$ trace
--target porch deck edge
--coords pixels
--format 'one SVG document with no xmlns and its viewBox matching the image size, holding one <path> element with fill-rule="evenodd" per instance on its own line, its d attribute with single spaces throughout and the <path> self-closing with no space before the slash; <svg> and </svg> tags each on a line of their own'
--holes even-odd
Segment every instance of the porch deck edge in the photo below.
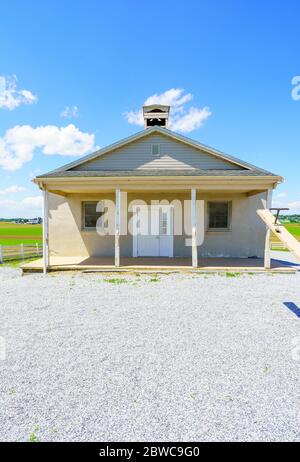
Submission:
<svg viewBox="0 0 300 462">
<path fill-rule="evenodd" d="M 226 267 L 222 266 L 210 267 L 200 267 L 194 268 L 190 266 L 137 266 L 137 265 L 114 267 L 116 266 L 80 265 L 53 265 L 48 268 L 47 272 L 72 271 L 80 271 L 86 273 L 92 273 L 96 272 L 107 273 L 222 273 L 226 272 L 239 273 L 263 273 L 286 274 L 293 274 L 297 272 L 297 268 L 293 267 L 280 267 L 268 269 L 261 267 L 235 267 L 230 266 Z M 43 267 L 32 267 L 24 265 L 25 266 L 21 266 L 22 274 L 29 273 L 43 273 Z"/>
</svg>

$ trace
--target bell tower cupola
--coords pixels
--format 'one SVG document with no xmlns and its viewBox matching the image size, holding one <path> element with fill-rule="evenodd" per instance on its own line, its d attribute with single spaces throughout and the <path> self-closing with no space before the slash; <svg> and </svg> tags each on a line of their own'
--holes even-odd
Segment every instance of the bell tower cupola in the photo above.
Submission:
<svg viewBox="0 0 300 462">
<path fill-rule="evenodd" d="M 168 124 L 170 106 L 164 105 L 149 105 L 143 107 L 144 127 L 146 129 L 150 128 L 154 126 L 158 126 L 163 128 L 167 128 Z"/>
</svg>

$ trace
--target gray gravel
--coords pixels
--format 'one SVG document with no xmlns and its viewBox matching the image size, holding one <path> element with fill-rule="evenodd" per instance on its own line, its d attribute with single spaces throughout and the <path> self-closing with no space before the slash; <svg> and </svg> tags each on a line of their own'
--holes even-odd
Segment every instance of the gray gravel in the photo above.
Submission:
<svg viewBox="0 0 300 462">
<path fill-rule="evenodd" d="M 300 265 L 299 261 L 291 252 L 285 251 L 271 251 L 271 257 L 275 260 L 280 261 L 280 262 L 285 264 L 288 266 L 300 267 Z"/>
<path fill-rule="evenodd" d="M 53 273 L 45 277 L 37 274 L 21 277 L 18 269 L 1 268 L 0 273 L 1 306 L 0 311 L 0 334 L 6 341 L 6 359 L 0 362 L 0 441 L 26 441 L 36 439 L 40 441 L 144 441 L 188 441 L 237 440 L 299 441 L 300 412 L 299 383 L 300 353 L 300 317 L 285 306 L 283 302 L 292 302 L 300 308 L 300 275 L 246 275 L 235 277 L 216 275 L 188 275 L 134 276 L 69 273 Z M 120 285 L 106 279 L 123 279 Z"/>
</svg>

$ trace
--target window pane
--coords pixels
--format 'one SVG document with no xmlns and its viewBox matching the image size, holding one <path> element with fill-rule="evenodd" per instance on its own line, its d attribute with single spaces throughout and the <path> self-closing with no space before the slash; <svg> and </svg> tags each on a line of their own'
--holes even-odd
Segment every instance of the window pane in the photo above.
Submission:
<svg viewBox="0 0 300 462">
<path fill-rule="evenodd" d="M 161 211 L 160 230 L 160 235 L 168 235 L 168 213 L 166 212 Z"/>
<path fill-rule="evenodd" d="M 86 204 L 85 205 L 85 214 L 96 214 L 96 208 L 97 204 L 95 203 L 88 203 Z"/>
<path fill-rule="evenodd" d="M 84 227 L 87 228 L 95 228 L 97 223 L 98 218 L 102 216 L 105 212 L 98 212 L 96 211 L 97 203 L 88 203 L 84 204 Z"/>
<path fill-rule="evenodd" d="M 97 223 L 98 216 L 94 215 L 86 215 L 85 218 L 85 227 L 96 227 L 96 223 Z"/>
<path fill-rule="evenodd" d="M 209 228 L 217 229 L 220 228 L 228 228 L 229 224 L 228 214 L 229 206 L 228 202 L 221 203 L 215 202 L 210 202 L 209 205 Z"/>
</svg>

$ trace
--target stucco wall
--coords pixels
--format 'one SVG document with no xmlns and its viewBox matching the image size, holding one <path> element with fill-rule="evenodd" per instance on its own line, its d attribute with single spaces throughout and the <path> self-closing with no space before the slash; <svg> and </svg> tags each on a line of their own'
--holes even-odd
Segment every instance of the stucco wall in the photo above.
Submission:
<svg viewBox="0 0 300 462">
<path fill-rule="evenodd" d="M 205 236 L 203 245 L 198 247 L 198 256 L 248 257 L 253 256 L 262 257 L 264 252 L 265 226 L 256 213 L 257 208 L 264 208 L 266 203 L 266 193 L 255 196 L 249 198 L 242 194 L 198 194 L 196 199 L 205 201 Z M 82 201 L 88 201 L 108 199 L 114 200 L 114 194 L 105 193 L 94 195 L 75 195 L 64 197 L 49 193 L 49 247 L 51 256 L 114 256 L 114 236 L 100 236 L 94 231 L 87 231 L 82 229 Z M 232 215 L 231 230 L 223 232 L 213 232 L 207 231 L 207 204 L 208 200 L 232 200 Z M 171 201 L 175 199 L 186 200 L 190 199 L 190 193 L 177 193 L 159 194 L 154 192 L 150 194 L 134 193 L 128 194 L 128 203 L 133 199 L 142 199 L 147 202 L 165 199 Z M 174 236 L 174 256 L 191 256 L 191 247 L 185 246 L 186 235 Z M 120 239 L 120 250 L 121 256 L 132 256 L 132 235 L 122 235 Z"/>
</svg>

